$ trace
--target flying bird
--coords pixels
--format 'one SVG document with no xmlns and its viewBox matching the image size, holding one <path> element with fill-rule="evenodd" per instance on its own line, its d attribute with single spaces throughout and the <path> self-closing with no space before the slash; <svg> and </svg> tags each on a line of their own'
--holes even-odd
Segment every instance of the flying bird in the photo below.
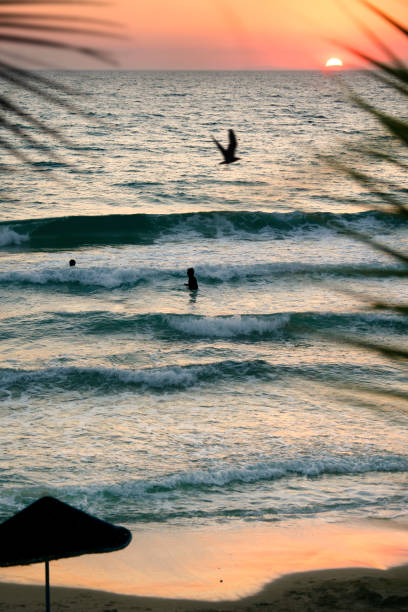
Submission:
<svg viewBox="0 0 408 612">
<path fill-rule="evenodd" d="M 235 152 L 237 147 L 237 140 L 234 131 L 231 129 L 229 129 L 229 143 L 228 148 L 224 148 L 213 136 L 212 138 L 213 142 L 214 142 L 224 157 L 224 161 L 219 163 L 224 164 L 229 164 L 235 162 L 241 158 L 235 156 Z"/>
</svg>

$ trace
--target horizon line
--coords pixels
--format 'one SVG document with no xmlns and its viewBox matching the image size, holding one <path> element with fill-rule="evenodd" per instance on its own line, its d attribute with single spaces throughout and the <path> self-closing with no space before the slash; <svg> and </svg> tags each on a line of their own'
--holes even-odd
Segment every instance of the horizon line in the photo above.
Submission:
<svg viewBox="0 0 408 612">
<path fill-rule="evenodd" d="M 376 72 L 375 68 L 365 66 L 349 68 L 343 67 L 328 68 L 323 66 L 320 68 L 110 68 L 69 68 L 65 67 L 45 68 L 32 68 L 31 71 L 42 71 L 47 72 L 52 71 L 99 72 L 109 71 L 112 72 L 319 72 L 340 74 L 343 72 L 356 72 L 367 71 Z"/>
</svg>

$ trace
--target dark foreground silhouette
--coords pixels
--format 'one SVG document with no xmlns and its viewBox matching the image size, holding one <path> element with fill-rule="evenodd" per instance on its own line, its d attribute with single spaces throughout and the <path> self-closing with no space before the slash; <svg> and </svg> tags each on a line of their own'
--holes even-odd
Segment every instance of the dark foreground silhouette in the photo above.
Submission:
<svg viewBox="0 0 408 612">
<path fill-rule="evenodd" d="M 315 612 L 343 612 L 347 611 L 360 612 L 406 612 L 408 608 L 408 595 L 407 566 L 399 566 L 385 571 L 365 568 L 327 570 L 286 575 L 269 584 L 257 594 L 234 601 L 210 601 L 179 599 L 166 599 L 162 597 L 142 597 L 122 595 L 94 590 L 77 589 L 57 587 L 53 588 L 53 603 L 55 612 L 93 612 L 103 610 L 122 612 L 133 612 L 137 610 L 149 610 L 155 612 L 304 612 L 308 610 Z M 13 612 L 23 607 L 31 612 L 44 612 L 42 587 L 22 584 L 0 584 L 1 611 Z"/>
<path fill-rule="evenodd" d="M 194 291 L 198 290 L 198 283 L 196 278 L 194 275 L 194 268 L 188 268 L 187 273 L 188 279 L 188 283 L 185 283 L 185 286 L 188 286 L 189 290 Z"/>
<path fill-rule="evenodd" d="M 229 144 L 228 148 L 224 148 L 214 137 L 211 138 L 221 152 L 225 160 L 220 164 L 229 164 L 235 162 L 241 158 L 235 156 L 235 152 L 237 147 L 237 140 L 234 131 L 231 129 L 229 129 Z"/>
</svg>

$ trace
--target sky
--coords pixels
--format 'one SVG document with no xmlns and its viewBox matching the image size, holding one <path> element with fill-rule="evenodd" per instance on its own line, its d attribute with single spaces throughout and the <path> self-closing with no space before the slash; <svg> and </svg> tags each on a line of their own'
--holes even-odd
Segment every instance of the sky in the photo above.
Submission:
<svg viewBox="0 0 408 612">
<path fill-rule="evenodd" d="M 365 52 L 378 53 L 369 39 L 352 19 L 350 11 L 374 31 L 402 57 L 408 57 L 407 41 L 373 14 L 357 0 L 116 0 L 104 6 L 87 5 L 80 7 L 39 5 L 35 10 L 42 13 L 81 15 L 118 22 L 122 25 L 120 38 L 92 38 L 87 35 L 60 34 L 58 39 L 107 49 L 114 55 L 121 69 L 321 69 L 329 57 L 340 57 L 348 68 L 356 67 L 357 60 L 343 45 L 356 47 Z M 53 65 L 68 68 L 104 68 L 92 60 L 85 60 L 76 54 L 44 51 L 35 47 L 30 56 Z M 375 4 L 403 22 L 408 24 L 408 3 L 404 0 L 372 0 Z"/>
</svg>

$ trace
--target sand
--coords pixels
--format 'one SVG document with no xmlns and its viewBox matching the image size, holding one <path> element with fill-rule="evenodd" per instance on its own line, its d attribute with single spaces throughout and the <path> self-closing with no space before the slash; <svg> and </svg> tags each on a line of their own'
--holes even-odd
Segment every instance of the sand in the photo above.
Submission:
<svg viewBox="0 0 408 612">
<path fill-rule="evenodd" d="M 398 521 L 369 520 L 352 524 L 323 524 L 313 521 L 302 527 L 259 526 L 194 530 L 161 528 L 137 531 L 130 546 L 123 550 L 107 554 L 91 555 L 54 561 L 50 565 L 52 611 L 101 612 L 155 611 L 180 612 L 199 610 L 258 612 L 264 610 L 292 612 L 382 610 L 408 612 L 408 525 L 406 519 Z M 44 608 L 44 563 L 29 566 L 0 568 L 0 611 L 42 612 Z"/>
<path fill-rule="evenodd" d="M 379 570 L 368 568 L 354 568 L 297 573 L 285 576 L 272 582 L 255 595 L 235 601 L 223 601 L 213 602 L 118 595 L 107 592 L 58 587 L 52 588 L 51 599 L 53 612 L 73 611 L 80 612 L 123 612 L 138 611 L 161 612 L 216 611 L 259 612 L 260 610 L 270 612 L 304 612 L 333 611 L 340 612 L 381 610 L 386 611 L 408 611 L 408 565 L 384 570 Z M 27 612 L 44 611 L 44 588 L 37 586 L 0 583 L 0 611 L 23 610 Z"/>
</svg>

